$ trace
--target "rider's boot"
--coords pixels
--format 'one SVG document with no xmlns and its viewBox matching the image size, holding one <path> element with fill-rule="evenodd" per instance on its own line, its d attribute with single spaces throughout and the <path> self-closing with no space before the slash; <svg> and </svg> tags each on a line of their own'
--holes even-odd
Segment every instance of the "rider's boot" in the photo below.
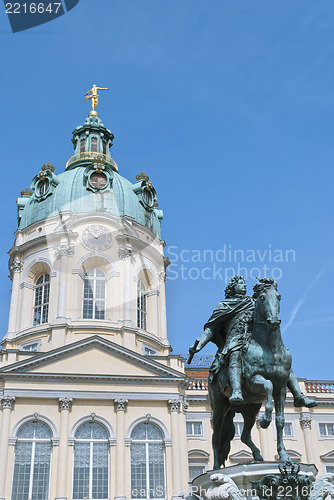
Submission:
<svg viewBox="0 0 334 500">
<path fill-rule="evenodd" d="M 306 396 L 301 392 L 298 381 L 293 371 L 291 371 L 290 374 L 287 385 L 292 394 L 294 398 L 294 406 L 297 407 L 305 407 L 310 408 L 314 407 L 318 405 L 317 401 L 313 399 L 311 399 Z"/>
<path fill-rule="evenodd" d="M 229 375 L 230 381 L 232 388 L 232 394 L 228 401 L 232 404 L 240 404 L 244 402 L 241 386 L 242 381 L 241 357 L 240 352 L 232 352 L 230 356 L 229 371 Z"/>
</svg>

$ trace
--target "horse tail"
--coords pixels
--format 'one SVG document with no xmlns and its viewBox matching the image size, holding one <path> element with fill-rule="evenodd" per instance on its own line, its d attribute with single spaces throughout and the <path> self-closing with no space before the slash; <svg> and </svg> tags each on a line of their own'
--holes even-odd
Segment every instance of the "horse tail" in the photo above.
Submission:
<svg viewBox="0 0 334 500">
<path fill-rule="evenodd" d="M 224 465 L 230 451 L 231 445 L 231 441 L 233 440 L 235 433 L 235 427 L 233 421 L 234 416 L 235 412 L 230 406 L 227 412 L 226 412 L 221 431 L 220 442 L 219 452 L 219 456 L 220 464 Z"/>
</svg>

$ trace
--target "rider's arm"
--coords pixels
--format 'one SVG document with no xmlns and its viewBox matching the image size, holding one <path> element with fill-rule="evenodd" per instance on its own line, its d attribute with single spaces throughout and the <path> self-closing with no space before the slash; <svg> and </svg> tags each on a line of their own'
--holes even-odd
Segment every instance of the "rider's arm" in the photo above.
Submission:
<svg viewBox="0 0 334 500">
<path fill-rule="evenodd" d="M 204 348 L 207 343 L 212 340 L 213 334 L 213 332 L 208 326 L 204 331 L 202 335 L 199 339 L 199 341 L 195 349 L 190 348 L 189 351 L 191 350 L 194 352 L 198 352 L 203 348 Z"/>
</svg>

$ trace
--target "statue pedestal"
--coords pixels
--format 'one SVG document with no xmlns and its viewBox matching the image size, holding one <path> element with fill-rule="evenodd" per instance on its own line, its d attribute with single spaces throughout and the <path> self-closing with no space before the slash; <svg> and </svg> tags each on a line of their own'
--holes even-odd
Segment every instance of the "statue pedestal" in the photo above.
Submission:
<svg viewBox="0 0 334 500">
<path fill-rule="evenodd" d="M 253 500 L 259 498 L 255 490 L 254 483 L 259 482 L 266 476 L 270 475 L 281 476 L 281 472 L 279 468 L 280 462 L 252 462 L 248 463 L 243 463 L 220 469 L 209 471 L 195 478 L 191 484 L 191 494 L 196 498 L 200 497 L 206 500 L 218 500 L 222 499 L 245 500 Z M 313 484 L 317 473 L 317 468 L 313 465 L 299 463 L 297 464 L 300 468 L 296 477 L 306 476 Z M 293 499 L 295 491 L 287 492 L 282 491 L 280 496 L 282 499 L 287 498 Z M 264 498 L 277 498 L 275 494 L 271 497 L 269 489 L 265 490 L 269 496 Z M 265 483 L 271 488 L 270 481 Z"/>
</svg>

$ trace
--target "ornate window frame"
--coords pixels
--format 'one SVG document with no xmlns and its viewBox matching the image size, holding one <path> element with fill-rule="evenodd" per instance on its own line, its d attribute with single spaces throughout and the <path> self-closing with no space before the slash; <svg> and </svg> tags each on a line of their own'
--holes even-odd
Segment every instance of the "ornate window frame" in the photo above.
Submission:
<svg viewBox="0 0 334 500">
<path fill-rule="evenodd" d="M 34 197 L 37 201 L 41 201 L 45 199 L 49 196 L 52 195 L 56 187 L 59 183 L 58 177 L 49 169 L 45 169 L 47 170 L 42 171 L 37 175 L 34 178 L 31 184 L 31 188 L 34 193 Z M 47 180 L 49 183 L 48 187 L 44 193 L 39 194 L 39 187 Z"/>
<path fill-rule="evenodd" d="M 95 167 L 93 163 L 84 170 L 83 179 L 85 183 L 86 189 L 95 192 L 104 192 L 112 187 L 113 179 L 113 170 L 107 165 L 101 164 Z M 91 176 L 96 173 L 103 174 L 107 180 L 106 185 L 100 188 L 96 187 L 90 182 Z"/>
</svg>

